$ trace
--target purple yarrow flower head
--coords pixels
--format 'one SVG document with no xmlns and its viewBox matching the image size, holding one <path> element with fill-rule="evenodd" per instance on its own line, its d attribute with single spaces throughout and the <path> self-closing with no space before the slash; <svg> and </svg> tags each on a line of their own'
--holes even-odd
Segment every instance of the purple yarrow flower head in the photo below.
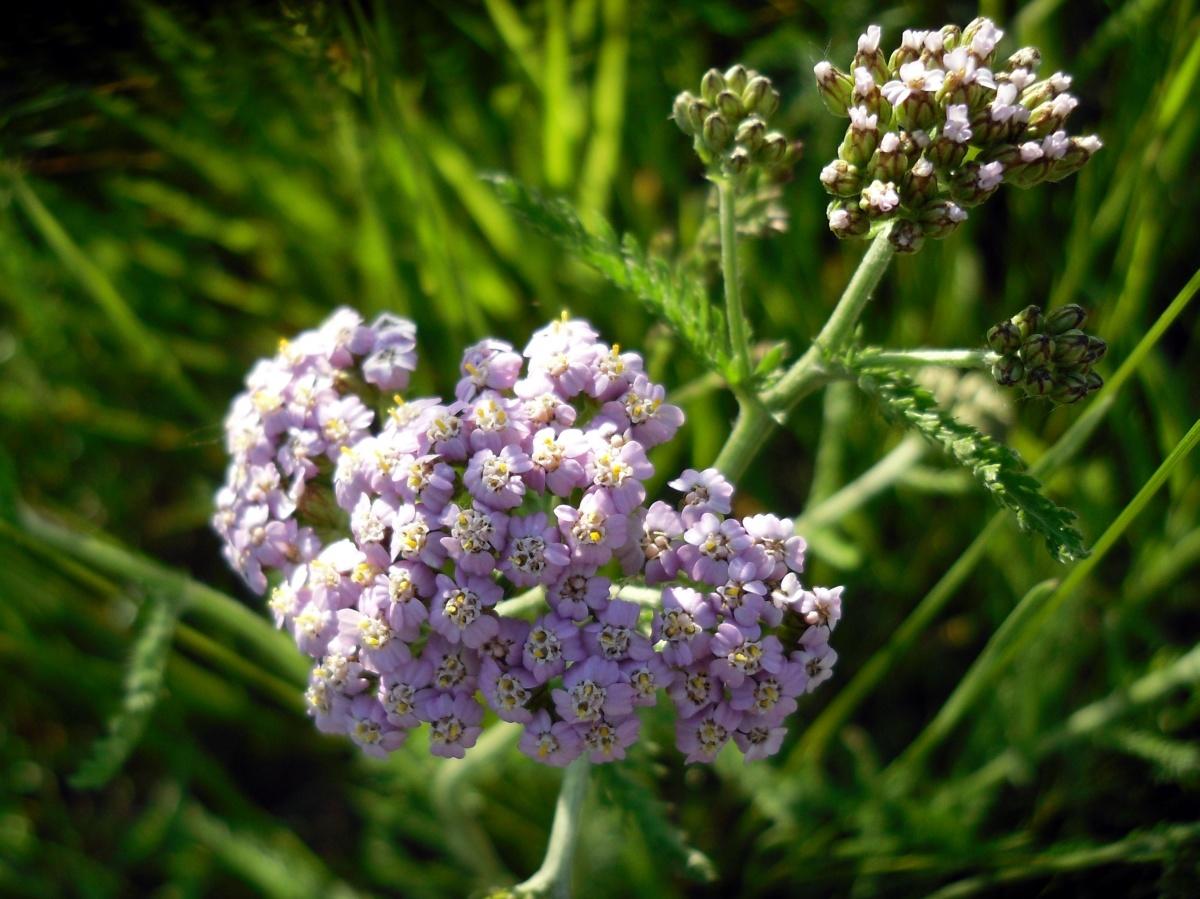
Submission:
<svg viewBox="0 0 1200 899">
<path fill-rule="evenodd" d="M 678 551 L 681 567 L 692 579 L 715 586 L 723 585 L 729 578 L 730 561 L 750 549 L 754 544 L 740 522 L 734 519 L 721 520 L 718 516 L 710 512 L 704 512 L 684 533 L 684 543 Z"/>
<path fill-rule="evenodd" d="M 832 677 L 834 665 L 838 655 L 828 643 L 829 630 L 821 626 L 807 629 L 800 639 L 800 649 L 792 653 L 790 657 L 792 661 L 798 663 L 802 666 L 807 677 L 805 692 L 811 692 L 822 683 Z"/>
<path fill-rule="evenodd" d="M 801 664 L 787 660 L 776 672 L 761 671 L 754 676 L 745 678 L 738 686 L 731 688 L 730 704 L 737 710 L 747 712 L 747 722 L 753 720 L 770 725 L 780 724 L 797 709 L 796 698 L 805 692 L 808 681 L 807 673 Z"/>
<path fill-rule="evenodd" d="M 460 642 L 475 650 L 498 632 L 498 625 L 495 617 L 485 611 L 502 598 L 503 590 L 488 577 L 470 574 L 458 569 L 453 579 L 441 573 L 437 577 L 437 594 L 430 610 L 430 623 L 434 630 L 451 643 Z"/>
<path fill-rule="evenodd" d="M 411 660 L 393 671 L 381 676 L 377 690 L 377 696 L 386 713 L 389 722 L 397 727 L 414 728 L 420 725 L 420 721 L 416 714 L 416 696 L 431 683 L 433 672 L 432 666 L 425 660 Z"/>
<path fill-rule="evenodd" d="M 815 587 L 804 592 L 799 608 L 799 614 L 809 626 L 823 626 L 832 631 L 841 617 L 841 603 L 843 587 L 839 586 L 832 588 Z"/>
<path fill-rule="evenodd" d="M 575 561 L 596 566 L 602 565 L 610 559 L 614 551 L 625 543 L 627 535 L 627 519 L 617 511 L 611 499 L 605 491 L 593 491 L 584 495 L 578 507 L 563 504 L 556 507 L 554 511 L 562 533 Z"/>
<path fill-rule="evenodd" d="M 742 684 L 747 677 L 752 677 L 762 671 L 774 673 L 782 669 L 786 661 L 780 641 L 774 636 L 761 637 L 759 628 L 742 628 L 732 622 L 722 622 L 711 642 L 711 652 L 715 656 L 709 670 L 731 689 Z"/>
<path fill-rule="evenodd" d="M 488 338 L 465 349 L 460 370 L 463 375 L 456 388 L 456 397 L 461 401 L 471 401 L 485 390 L 502 391 L 510 389 L 517 382 L 523 362 L 521 356 L 514 352 L 511 345 L 503 341 Z"/>
<path fill-rule="evenodd" d="M 526 357 L 531 359 L 554 354 L 570 347 L 579 346 L 589 347 L 595 344 L 599 336 L 587 321 L 572 318 L 564 311 L 560 317 L 533 333 L 523 352 Z"/>
<path fill-rule="evenodd" d="M 723 515 L 731 511 L 734 489 L 731 483 L 715 468 L 710 468 L 700 471 L 688 468 L 684 470 L 678 478 L 669 482 L 668 486 L 685 495 L 682 504 L 682 519 L 685 524 L 693 525 L 706 511 Z"/>
<path fill-rule="evenodd" d="M 565 721 L 553 721 L 547 710 L 538 710 L 532 717 L 526 726 L 519 743 L 520 751 L 532 759 L 541 763 L 558 767 L 564 767 L 578 757 L 583 747 L 582 739 L 573 727 Z"/>
<path fill-rule="evenodd" d="M 596 620 L 583 626 L 583 641 L 588 653 L 619 662 L 627 659 L 644 660 L 654 655 L 653 645 L 648 637 L 639 630 L 640 607 L 635 603 L 614 598 L 604 609 L 595 614 Z"/>
<path fill-rule="evenodd" d="M 401 391 L 408 386 L 410 373 L 415 370 L 417 363 L 416 340 L 416 327 L 411 321 L 385 313 L 376 319 L 371 328 L 375 335 L 373 350 L 363 361 L 361 367 L 365 381 L 384 391 Z"/>
<path fill-rule="evenodd" d="M 623 675 L 633 691 L 633 703 L 635 707 L 644 707 L 656 705 L 658 691 L 669 688 L 676 675 L 660 654 L 655 653 L 643 660 L 628 659 L 619 663 Z"/>
<path fill-rule="evenodd" d="M 408 731 L 393 724 L 388 719 L 387 712 L 376 696 L 363 694 L 355 697 L 350 705 L 348 713 L 349 721 L 348 734 L 353 741 L 365 754 L 380 758 L 384 758 L 391 752 L 399 748 L 405 741 Z"/>
<path fill-rule="evenodd" d="M 498 620 L 498 631 L 478 648 L 480 659 L 486 660 L 490 659 L 502 668 L 511 668 L 521 665 L 525 642 L 531 628 L 530 623 L 519 619 L 501 616 Z"/>
<path fill-rule="evenodd" d="M 772 564 L 772 571 L 765 577 L 769 582 L 780 582 L 789 571 L 799 573 L 803 572 L 807 544 L 803 538 L 795 534 L 792 520 L 778 517 L 769 513 L 744 517 L 742 523 L 746 531 L 766 555 Z"/>
<path fill-rule="evenodd" d="M 533 466 L 529 457 L 519 446 L 507 445 L 498 453 L 486 448 L 475 453 L 469 462 L 463 479 L 466 486 L 474 498 L 484 505 L 494 509 L 507 510 L 520 505 L 525 495 L 526 485 L 521 476 Z"/>
<path fill-rule="evenodd" d="M 526 483 L 537 492 L 549 492 L 562 497 L 568 497 L 573 490 L 583 488 L 588 482 L 585 465 L 589 449 L 589 443 L 583 432 L 576 429 L 568 429 L 556 433 L 553 428 L 542 428 L 533 435 L 531 442 L 530 455 L 533 466 L 524 476 Z"/>
<path fill-rule="evenodd" d="M 563 676 L 563 688 L 553 690 L 551 695 L 558 715 L 565 720 L 579 724 L 628 715 L 633 711 L 633 689 L 625 680 L 617 663 L 593 656 L 569 668 Z"/>
<path fill-rule="evenodd" d="M 584 655 L 578 628 L 574 622 L 554 614 L 547 614 L 536 620 L 530 628 L 523 647 L 522 660 L 524 667 L 532 673 L 539 684 L 563 672 L 568 662 L 578 661 Z"/>
<path fill-rule="evenodd" d="M 511 400 L 496 392 L 488 390 L 480 394 L 469 407 L 464 417 L 464 423 L 470 450 L 476 452 L 483 449 L 490 449 L 498 454 L 505 445 L 523 443 L 527 436 L 527 427 L 519 418 L 520 405 L 518 401 Z"/>
<path fill-rule="evenodd" d="M 332 460 L 336 460 L 342 447 L 351 446 L 366 435 L 375 414 L 357 396 L 348 395 L 320 407 L 317 416 L 319 429 L 326 443 L 326 455 Z"/>
<path fill-rule="evenodd" d="M 440 569 L 446 557 L 446 551 L 441 541 L 445 533 L 440 529 L 441 520 L 432 511 L 423 505 L 405 503 L 399 506 L 393 519 L 390 552 L 392 558 L 408 562 L 421 562 L 430 569 Z"/>
<path fill-rule="evenodd" d="M 386 609 L 374 608 L 369 613 L 353 609 L 344 609 L 337 612 L 338 635 L 331 643 L 331 649 L 348 654 L 356 653 L 368 670 L 378 673 L 392 672 L 412 658 L 401 630 L 394 625 L 393 617 Z"/>
<path fill-rule="evenodd" d="M 668 688 L 668 693 L 673 701 L 681 718 L 689 718 L 721 700 L 723 694 L 721 682 L 709 672 L 707 661 L 691 666 L 677 669 L 672 682 Z"/>
<path fill-rule="evenodd" d="M 787 728 L 783 726 L 769 726 L 765 724 L 753 723 L 749 720 L 744 719 L 739 730 L 734 732 L 733 739 L 743 754 L 746 763 L 763 759 L 777 754 L 787 733 Z"/>
<path fill-rule="evenodd" d="M 484 576 L 488 575 L 494 570 L 496 561 L 495 554 L 501 551 L 505 544 L 508 521 L 508 516 L 476 505 L 468 508 L 452 504 L 444 512 L 442 522 L 449 535 L 441 538 L 441 542 L 450 557 L 462 568 L 469 573 Z"/>
<path fill-rule="evenodd" d="M 463 758 L 466 750 L 473 746 L 482 730 L 483 708 L 469 693 L 460 692 L 453 694 L 437 694 L 418 701 L 418 716 L 430 724 L 430 753 L 442 757 Z"/>
<path fill-rule="evenodd" d="M 595 344 L 591 363 L 592 383 L 588 390 L 589 395 L 602 402 L 614 400 L 625 392 L 634 377 L 642 372 L 642 357 L 636 353 L 628 352 L 622 353 L 619 345 L 608 346 L 604 344 Z"/>
<path fill-rule="evenodd" d="M 425 410 L 416 423 L 418 438 L 424 451 L 441 456 L 447 460 L 455 462 L 465 460 L 469 454 L 470 450 L 462 415 L 468 408 L 467 404 L 459 402 L 450 406 L 434 405 Z"/>
<path fill-rule="evenodd" d="M 709 657 L 710 630 L 716 627 L 716 616 L 708 597 L 692 588 L 669 586 L 662 591 L 661 608 L 656 614 L 653 622 L 652 641 L 666 641 L 662 651 L 663 659 L 669 664 L 684 667 Z"/>
<path fill-rule="evenodd" d="M 586 473 L 595 487 L 603 489 L 607 492 L 616 510 L 622 514 L 627 514 L 640 505 L 645 498 L 645 489 L 641 481 L 653 475 L 654 468 L 647 458 L 643 446 L 632 440 L 623 444 L 619 449 L 606 442 L 596 442 L 587 458 Z"/>
<path fill-rule="evenodd" d="M 726 703 L 721 702 L 695 715 L 676 722 L 677 747 L 686 755 L 686 763 L 711 763 L 733 735 L 742 722 L 743 715 Z"/>
<path fill-rule="evenodd" d="M 603 718 L 575 727 L 582 739 L 584 751 L 588 753 L 591 762 L 598 764 L 619 760 L 625 758 L 625 750 L 636 741 L 640 728 L 640 721 L 635 715 L 612 719 Z"/>
<path fill-rule="evenodd" d="M 480 659 L 475 651 L 461 643 L 455 644 L 434 633 L 430 637 L 420 657 L 421 661 L 429 663 L 433 672 L 429 686 L 431 690 L 446 692 L 460 691 L 470 693 L 476 688 Z"/>
<path fill-rule="evenodd" d="M 502 720 L 519 723 L 528 723 L 533 717 L 527 706 L 537 685 L 537 681 L 533 674 L 522 668 L 502 668 L 493 658 L 484 658 L 479 677 L 480 689 L 489 705 Z"/>
<path fill-rule="evenodd" d="M 669 441 L 684 422 L 684 415 L 680 408 L 666 402 L 666 391 L 662 385 L 654 384 L 645 376 L 639 373 L 621 396 L 602 407 L 600 417 L 621 423 L 620 429 L 627 437 L 640 443 L 644 448 L 649 449 Z"/>
<path fill-rule="evenodd" d="M 526 516 L 509 518 L 507 535 L 508 539 L 499 568 L 512 583 L 518 586 L 529 587 L 554 581 L 570 562 L 570 550 L 561 542 L 558 528 L 550 522 L 547 515 L 541 512 Z"/>
<path fill-rule="evenodd" d="M 552 609 L 561 617 L 582 622 L 593 612 L 602 612 L 609 604 L 611 580 L 597 574 L 593 566 L 575 565 L 565 569 L 558 578 L 546 587 L 546 598 Z"/>
</svg>

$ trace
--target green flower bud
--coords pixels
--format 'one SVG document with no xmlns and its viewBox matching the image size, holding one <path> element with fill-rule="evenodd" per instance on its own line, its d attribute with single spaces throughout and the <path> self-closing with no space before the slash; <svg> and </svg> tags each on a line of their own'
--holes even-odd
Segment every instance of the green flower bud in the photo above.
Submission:
<svg viewBox="0 0 1200 899">
<path fill-rule="evenodd" d="M 708 103 L 715 106 L 717 97 L 726 87 L 723 74 L 714 68 L 707 71 L 703 77 L 701 83 L 701 93 L 704 100 Z"/>
<path fill-rule="evenodd" d="M 1035 368 L 1049 365 L 1054 360 L 1055 343 L 1052 338 L 1044 334 L 1033 334 L 1026 339 L 1019 352 L 1023 362 L 1030 368 Z"/>
<path fill-rule="evenodd" d="M 693 98 L 687 109 L 687 117 L 689 125 L 691 129 L 690 133 L 694 135 L 700 135 L 703 130 L 705 118 L 712 112 L 712 108 L 702 100 Z"/>
<path fill-rule="evenodd" d="M 922 209 L 918 216 L 924 235 L 933 239 L 941 239 L 947 236 L 957 229 L 967 219 L 967 213 L 962 207 L 947 198 L 931 202 Z"/>
<path fill-rule="evenodd" d="M 991 371 L 994 379 L 1000 386 L 1014 386 L 1020 383 L 1024 377 L 1025 373 L 1024 365 L 1016 355 L 1006 355 L 993 364 Z"/>
<path fill-rule="evenodd" d="M 751 112 L 759 112 L 759 106 L 773 90 L 770 80 L 763 76 L 755 76 L 744 88 L 741 93 L 741 99 L 746 109 Z"/>
<path fill-rule="evenodd" d="M 936 195 L 938 187 L 936 173 L 933 163 L 923 157 L 915 162 L 903 178 L 901 195 L 905 205 L 914 209 L 919 208 L 932 200 Z"/>
<path fill-rule="evenodd" d="M 1038 397 L 1045 396 L 1051 392 L 1054 386 L 1054 377 L 1049 368 L 1039 367 L 1026 371 L 1023 387 L 1028 396 Z"/>
<path fill-rule="evenodd" d="M 1022 336 L 1018 327 L 1010 321 L 1005 320 L 995 325 L 987 331 L 987 341 L 990 348 L 994 351 L 1002 355 L 1014 354 L 1022 345 Z"/>
<path fill-rule="evenodd" d="M 789 155 L 789 145 L 785 136 L 777 131 L 766 134 L 758 155 L 763 164 L 769 168 L 773 168 L 784 164 Z"/>
<path fill-rule="evenodd" d="M 727 69 L 724 75 L 725 85 L 727 89 L 740 94 L 746 89 L 747 83 L 750 79 L 748 70 L 742 64 L 736 64 Z"/>
<path fill-rule="evenodd" d="M 844 117 L 848 115 L 848 109 L 851 104 L 851 95 L 854 88 L 854 83 L 850 76 L 840 71 L 828 61 L 823 61 L 814 66 L 814 73 L 821 98 L 828 110 L 835 115 Z M 759 104 L 755 104 L 756 112 Z"/>
<path fill-rule="evenodd" d="M 1107 344 L 1103 339 L 1093 336 L 1089 338 L 1088 350 L 1083 360 L 1090 365 L 1095 362 L 1100 360 L 1106 353 L 1108 348 Z"/>
<path fill-rule="evenodd" d="M 879 138 L 879 131 L 876 125 L 877 116 L 869 115 L 863 107 L 856 107 L 850 110 L 851 123 L 838 152 L 839 158 L 863 167 L 870 159 L 877 146 Z"/>
<path fill-rule="evenodd" d="M 969 145 L 966 141 L 958 142 L 951 140 L 942 133 L 932 142 L 926 153 L 927 157 L 941 170 L 951 170 L 956 169 L 960 166 L 968 151 Z"/>
<path fill-rule="evenodd" d="M 1087 314 L 1083 307 L 1077 304 L 1068 304 L 1045 314 L 1044 330 L 1053 335 L 1063 334 L 1069 331 L 1082 328 L 1087 318 Z"/>
<path fill-rule="evenodd" d="M 781 96 L 777 90 L 771 88 L 766 93 L 756 104 L 755 109 L 764 119 L 770 119 L 779 108 L 781 101 Z"/>
<path fill-rule="evenodd" d="M 877 148 L 870 158 L 867 167 L 868 177 L 884 181 L 899 181 L 908 167 L 908 160 L 903 151 L 900 139 L 895 132 L 889 132 L 882 137 Z"/>
<path fill-rule="evenodd" d="M 950 24 L 942 27 L 939 32 L 942 39 L 944 53 L 949 53 L 959 46 L 961 39 L 961 29 L 956 25 Z"/>
<path fill-rule="evenodd" d="M 681 131 L 690 136 L 694 136 L 696 131 L 689 114 L 689 108 L 696 99 L 691 93 L 685 91 L 677 95 L 674 101 L 671 116 Z"/>
<path fill-rule="evenodd" d="M 827 215 L 829 227 L 833 234 L 840 239 L 846 239 L 864 236 L 870 229 L 870 219 L 855 201 L 835 200 L 827 208 Z"/>
<path fill-rule="evenodd" d="M 751 115 L 743 120 L 738 127 L 735 136 L 735 143 L 745 147 L 752 153 L 758 150 L 762 145 L 766 132 L 766 126 L 763 120 L 756 115 Z"/>
<path fill-rule="evenodd" d="M 1058 375 L 1050 395 L 1053 401 L 1060 404 L 1072 404 L 1084 398 L 1089 393 L 1087 376 L 1073 372 Z"/>
<path fill-rule="evenodd" d="M 1023 342 L 1041 330 L 1042 320 L 1041 308 L 1035 305 L 1030 305 L 1012 317 L 1010 321 L 1018 328 Z"/>
<path fill-rule="evenodd" d="M 1092 393 L 1097 391 L 1102 387 L 1104 382 L 1102 377 L 1094 371 L 1090 371 L 1085 374 L 1087 385 L 1088 393 Z"/>
<path fill-rule="evenodd" d="M 918 223 L 905 219 L 899 219 L 894 224 L 888 234 L 889 241 L 896 249 L 898 253 L 911 254 L 919 251 L 924 241 L 924 235 L 922 227 Z"/>
<path fill-rule="evenodd" d="M 831 194 L 841 197 L 853 197 L 858 195 L 862 188 L 862 172 L 857 166 L 842 159 L 838 159 L 831 162 L 822 169 L 820 180 L 825 190 Z"/>
<path fill-rule="evenodd" d="M 751 156 L 748 150 L 744 147 L 738 146 L 730 153 L 726 163 L 726 167 L 728 171 L 735 175 L 740 175 L 747 171 L 751 163 Z"/>
<path fill-rule="evenodd" d="M 716 97 L 715 104 L 718 111 L 730 122 L 736 122 L 742 119 L 745 111 L 739 95 L 729 90 L 723 90 Z"/>
<path fill-rule="evenodd" d="M 1095 135 L 1083 137 L 1072 137 L 1064 155 L 1051 163 L 1045 180 L 1052 181 L 1058 181 L 1080 170 L 1102 146 L 1100 139 Z"/>
<path fill-rule="evenodd" d="M 1082 330 L 1073 329 L 1061 333 L 1054 338 L 1054 362 L 1060 366 L 1068 367 L 1083 361 L 1088 351 L 1090 339 Z"/>
<path fill-rule="evenodd" d="M 719 153 L 730 145 L 733 135 L 732 130 L 727 122 L 719 112 L 711 112 L 704 121 L 703 128 L 703 140 L 710 150 Z"/>
</svg>

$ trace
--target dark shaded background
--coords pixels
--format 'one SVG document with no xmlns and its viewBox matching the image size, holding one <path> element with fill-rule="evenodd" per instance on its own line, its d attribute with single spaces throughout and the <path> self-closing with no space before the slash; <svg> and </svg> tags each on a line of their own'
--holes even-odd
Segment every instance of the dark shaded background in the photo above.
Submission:
<svg viewBox="0 0 1200 899">
<path fill-rule="evenodd" d="M 300 708 L 303 669 L 226 569 L 206 521 L 223 469 L 220 420 L 251 361 L 339 304 L 412 316 L 422 333 L 418 392 L 450 390 L 460 347 L 489 333 L 518 343 L 562 307 L 593 320 L 606 339 L 644 350 L 655 378 L 680 389 L 706 372 L 642 309 L 536 236 L 500 205 L 476 172 L 499 169 L 601 214 L 667 254 L 691 246 L 706 216 L 706 187 L 686 141 L 666 118 L 676 91 L 695 87 L 704 68 L 740 60 L 770 74 L 785 97 L 780 119 L 807 150 L 783 196 L 791 228 L 746 250 L 745 288 L 757 334 L 802 349 L 824 319 L 862 250 L 830 238 L 816 174 L 835 151 L 842 123 L 824 114 L 811 83 L 811 65 L 828 55 L 844 66 L 864 25 L 882 23 L 889 48 L 903 29 L 971 19 L 973 4 L 677 4 L 632 0 L 494 2 L 360 6 L 292 4 L 116 5 L 101 10 L 28 7 L 6 14 L 0 70 L 0 497 L 7 526 L 0 549 L 0 893 L 24 896 L 358 895 L 453 896 L 524 878 L 540 861 L 560 775 L 531 765 L 496 734 L 465 765 L 433 761 L 417 744 L 378 764 L 315 732 Z M 879 774 L 934 715 L 1000 622 L 1032 585 L 1064 571 L 1008 521 L 991 536 L 973 573 L 911 646 L 895 643 L 895 630 L 982 528 L 995 506 L 933 453 L 895 487 L 837 523 L 812 532 L 811 580 L 848 586 L 837 678 L 802 704 L 792 740 L 775 762 L 744 767 L 733 752 L 712 769 L 684 767 L 672 744 L 670 710 L 655 710 L 634 759 L 599 774 L 577 862 L 580 895 L 977 894 L 1195 895 L 1200 855 L 1197 665 L 1177 688 L 1130 700 L 1122 690 L 1166 670 L 1196 644 L 1200 490 L 1194 460 L 1185 461 L 1077 594 L 1024 646 L 1004 678 L 913 778 L 898 783 Z M 1200 19 L 1192 2 L 1052 2 L 981 4 L 1009 33 L 1001 52 L 1036 43 L 1045 70 L 1075 74 L 1074 131 L 1100 133 L 1107 146 L 1079 177 L 1030 192 L 1007 189 L 955 235 L 895 264 L 863 325 L 868 340 L 895 346 L 978 346 L 988 325 L 1028 304 L 1084 303 L 1112 349 L 1104 373 L 1114 371 L 1195 270 Z M 1082 452 L 1048 484 L 1094 542 L 1196 419 L 1197 314 L 1191 309 L 1172 327 Z M 235 624 L 192 606 L 174 632 L 161 695 L 135 753 L 108 786 L 90 791 L 69 784 L 120 704 L 132 642 L 168 589 L 66 551 L 99 528 L 103 543 L 141 552 L 249 603 L 259 622 Z M 740 510 L 793 514 L 865 470 L 901 438 L 852 389 L 806 400 L 741 485 Z M 655 459 L 660 475 L 712 461 L 734 410 L 724 393 L 699 391 L 685 406 L 690 423 Z M 1082 412 L 1004 398 L 988 417 L 1032 461 Z M 889 672 L 826 745 L 800 736 L 872 658 Z M 1125 705 L 1086 733 L 1070 713 L 1111 694 Z M 21 509 L 56 523 L 39 531 Z"/>
</svg>

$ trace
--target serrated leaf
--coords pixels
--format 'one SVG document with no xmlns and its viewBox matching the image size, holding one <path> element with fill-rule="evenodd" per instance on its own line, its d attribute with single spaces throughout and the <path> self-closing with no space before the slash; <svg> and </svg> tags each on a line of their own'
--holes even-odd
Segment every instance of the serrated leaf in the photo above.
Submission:
<svg viewBox="0 0 1200 899">
<path fill-rule="evenodd" d="M 1073 524 L 1075 514 L 1053 502 L 1042 493 L 1040 482 L 1027 473 L 1025 463 L 1016 451 L 955 418 L 939 406 L 933 395 L 902 372 L 873 365 L 868 352 L 846 356 L 840 362 L 857 376 L 859 386 L 879 402 L 886 416 L 910 427 L 970 471 L 1001 505 L 1013 511 L 1021 529 L 1041 534 L 1050 553 L 1062 563 L 1088 556 L 1082 536 Z"/>
<path fill-rule="evenodd" d="M 620 238 L 608 222 L 596 215 L 587 227 L 569 203 L 560 198 L 549 198 L 502 173 L 483 176 L 494 188 L 501 200 L 542 233 L 558 243 L 571 254 L 597 271 L 614 285 L 635 295 L 650 311 L 663 320 L 686 342 L 693 353 L 721 374 L 727 374 L 729 355 L 725 342 L 723 318 L 713 310 L 707 297 L 693 275 L 681 271 L 668 261 L 646 251 L 631 234 Z"/>
</svg>

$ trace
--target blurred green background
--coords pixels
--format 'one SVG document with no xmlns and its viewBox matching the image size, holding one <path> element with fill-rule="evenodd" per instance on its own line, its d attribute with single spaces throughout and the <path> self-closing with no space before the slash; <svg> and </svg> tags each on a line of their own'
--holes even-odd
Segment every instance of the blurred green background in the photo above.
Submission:
<svg viewBox="0 0 1200 899">
<path fill-rule="evenodd" d="M 663 326 L 506 211 L 477 173 L 500 170 L 610 220 L 668 256 L 691 247 L 710 213 L 699 164 L 668 116 L 672 97 L 712 66 L 740 60 L 771 75 L 785 96 L 780 120 L 807 148 L 782 198 L 790 228 L 745 250 L 744 283 L 757 335 L 804 350 L 862 253 L 828 235 L 817 171 L 834 153 L 843 123 L 825 115 L 811 82 L 811 65 L 828 56 L 844 66 L 863 27 L 877 21 L 890 48 L 904 29 L 991 15 L 1009 32 L 1001 53 L 1032 42 L 1043 50 L 1044 70 L 1074 73 L 1075 132 L 1099 132 L 1107 146 L 1079 177 L 1027 193 L 1006 188 L 958 233 L 894 264 L 863 325 L 867 339 L 892 346 L 978 346 L 988 325 L 1029 304 L 1084 303 L 1112 350 L 1101 371 L 1112 374 L 1197 268 L 1200 14 L 1188 0 L 1001 3 L 666 3 L 649 0 L 488 0 L 482 3 L 110 5 L 69 16 L 33 5 L 6 14 L 0 75 L 0 664 L 0 894 L 18 896 L 458 896 L 525 878 L 540 862 L 560 775 L 517 756 L 506 731 L 494 731 L 464 764 L 432 760 L 418 741 L 381 764 L 315 732 L 302 710 L 303 664 L 225 567 L 206 519 L 224 468 L 220 420 L 253 360 L 339 304 L 412 316 L 422 335 L 418 392 L 450 391 L 460 347 L 489 333 L 517 343 L 563 307 L 594 321 L 606 339 L 644 350 L 655 378 L 690 393 L 687 427 L 655 456 L 659 478 L 715 457 L 735 408 Z M 597 774 L 576 865 L 580 895 L 1195 895 L 1200 876 L 1199 460 L 1186 458 L 1081 585 L 1014 649 L 1013 662 L 918 764 L 881 774 L 937 712 L 991 635 L 1030 587 L 1065 572 L 1006 518 L 982 531 L 996 507 L 963 475 L 929 452 L 867 504 L 812 531 L 811 581 L 847 585 L 836 679 L 803 704 L 779 758 L 745 768 L 733 751 L 712 768 L 685 768 L 672 745 L 670 709 L 654 710 L 632 760 Z M 1047 482 L 1093 542 L 1118 515 L 1197 417 L 1198 315 L 1190 306 L 1139 366 L 1083 449 Z M 851 387 L 807 399 L 740 486 L 740 510 L 795 514 L 866 470 L 902 439 Z M 1086 410 L 1004 399 L 991 424 L 1033 462 Z M 129 760 L 100 789 L 74 779 L 124 701 L 123 727 L 146 726 Z M 137 568 L 129 552 L 158 560 L 164 568 Z M 957 582 L 929 591 L 956 561 Z M 183 574 L 247 604 L 203 592 Z"/>
</svg>

